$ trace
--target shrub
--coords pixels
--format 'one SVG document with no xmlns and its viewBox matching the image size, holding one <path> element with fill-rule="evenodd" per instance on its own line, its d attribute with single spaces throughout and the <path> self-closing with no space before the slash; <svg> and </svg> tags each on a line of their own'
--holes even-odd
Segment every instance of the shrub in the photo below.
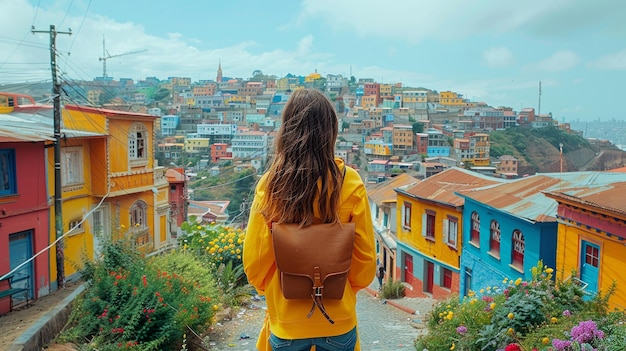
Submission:
<svg viewBox="0 0 626 351">
<path fill-rule="evenodd" d="M 570 281 L 562 282 L 553 280 L 553 270 L 540 262 L 532 270 L 532 277 L 529 281 L 504 279 L 503 286 L 487 287 L 477 292 L 471 292 L 464 298 L 453 297 L 436 305 L 431 312 L 428 319 L 428 333 L 418 338 L 415 343 L 416 350 L 442 351 L 453 350 L 478 350 L 485 351 L 508 350 L 524 350 L 561 351 L 587 350 L 610 351 L 626 349 L 626 312 L 607 312 L 608 300 L 615 290 L 614 286 L 604 294 L 599 294 L 591 301 L 582 300 L 583 292 L 579 286 Z"/>
<path fill-rule="evenodd" d="M 389 280 L 382 286 L 381 293 L 381 298 L 386 299 L 396 299 L 404 297 L 405 293 L 405 287 L 402 282 L 393 280 Z"/>
<path fill-rule="evenodd" d="M 215 289 L 212 283 L 201 278 L 208 276 L 208 271 L 202 269 L 201 263 L 190 259 L 173 256 L 171 258 L 161 257 L 148 261 L 120 242 L 103 244 L 103 261 L 86 263 L 83 273 L 87 281 L 87 288 L 71 314 L 70 321 L 71 328 L 62 334 L 61 340 L 79 342 L 89 340 L 90 348 L 101 350 L 118 350 L 122 348 L 131 348 L 139 350 L 153 350 L 172 349 L 180 345 L 184 334 L 190 329 L 202 332 L 208 328 L 215 312 Z M 183 273 L 175 269 L 190 269 Z M 192 278 L 188 278 L 192 273 L 197 275 Z M 162 263 L 167 270 L 159 266 Z"/>
<path fill-rule="evenodd" d="M 238 305 L 245 296 L 249 296 L 249 286 L 245 275 L 243 271 L 242 256 L 243 245 L 245 234 L 242 230 L 218 224 L 201 225 L 194 222 L 194 217 L 188 222 L 184 223 L 181 227 L 186 234 L 180 238 L 181 247 L 183 252 L 194 256 L 206 263 L 218 287 L 221 291 L 221 301 L 226 305 Z"/>
</svg>

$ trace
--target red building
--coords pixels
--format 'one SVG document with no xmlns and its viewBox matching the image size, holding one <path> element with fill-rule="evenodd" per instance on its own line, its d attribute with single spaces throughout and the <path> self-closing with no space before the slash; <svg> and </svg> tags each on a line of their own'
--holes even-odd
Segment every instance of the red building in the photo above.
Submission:
<svg viewBox="0 0 626 351">
<path fill-rule="evenodd" d="M 188 201 L 187 186 L 184 168 L 180 167 L 175 168 L 171 168 L 166 171 L 166 177 L 170 187 L 169 198 L 171 214 L 170 232 L 173 237 L 177 237 L 178 229 L 187 218 Z"/>
<path fill-rule="evenodd" d="M 47 163 L 45 147 L 52 140 L 49 136 L 52 131 L 45 133 L 37 128 L 35 123 L 19 122 L 15 112 L 10 119 L 3 117 L 0 125 L 0 278 L 13 271 L 13 288 L 25 288 L 24 292 L 0 299 L 0 314 L 8 312 L 11 307 L 11 298 L 14 305 L 48 294 L 50 289 L 49 262 L 50 258 L 47 249 L 50 239 L 50 206 L 48 201 L 46 167 Z M 7 281 L 1 281 L 0 291 L 8 289 Z M 33 259 L 34 255 L 41 251 L 43 253 Z"/>
<path fill-rule="evenodd" d="M 213 163 L 219 162 L 218 161 L 222 158 L 228 158 L 232 157 L 232 153 L 231 153 L 227 151 L 228 145 L 229 144 L 221 143 L 215 143 L 211 145 L 211 152 L 210 150 L 211 155 L 211 159 Z"/>
</svg>

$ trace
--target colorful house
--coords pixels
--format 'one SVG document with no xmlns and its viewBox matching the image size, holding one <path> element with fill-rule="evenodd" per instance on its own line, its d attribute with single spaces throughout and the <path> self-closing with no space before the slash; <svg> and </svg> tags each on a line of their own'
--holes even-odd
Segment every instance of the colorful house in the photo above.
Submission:
<svg viewBox="0 0 626 351">
<path fill-rule="evenodd" d="M 515 280 L 519 278 L 530 280 L 532 276 L 531 270 L 541 259 L 547 267 L 554 268 L 556 263 L 556 237 L 557 225 L 555 215 L 556 203 L 552 200 L 545 197 L 542 191 L 558 186 L 562 180 L 548 175 L 537 175 L 484 188 L 456 193 L 465 199 L 463 218 L 463 252 L 461 258 L 461 296 L 467 295 L 470 290 L 477 291 L 483 288 L 500 285 L 504 278 Z"/>
<path fill-rule="evenodd" d="M 563 187 L 546 192 L 545 195 L 558 203 L 557 217 L 558 221 L 558 243 L 556 255 L 556 277 L 563 280 L 575 279 L 585 287 L 585 291 L 591 296 L 600 291 L 606 293 L 616 281 L 616 289 L 609 301 L 610 308 L 626 309 L 626 276 L 623 271 L 626 249 L 626 203 L 624 196 L 626 189 L 626 173 L 596 173 L 594 181 L 583 185 Z"/>
<path fill-rule="evenodd" d="M 0 314 L 8 313 L 13 305 L 49 294 L 50 274 L 48 267 L 49 254 L 46 248 L 49 243 L 50 204 L 46 184 L 46 165 L 47 161 L 45 147 L 53 143 L 52 129 L 48 129 L 46 125 L 25 119 L 26 114 L 14 113 L 0 115 L 0 172 L 2 183 L 0 183 L 0 277 L 4 277 L 9 273 L 13 274 L 13 288 L 25 288 L 25 292 L 0 299 Z M 3 280 L 0 284 L 0 291 L 8 289 L 7 282 Z M 33 259 L 34 254 L 41 251 L 40 255 Z"/>
<path fill-rule="evenodd" d="M 169 195 L 169 186 L 165 175 L 166 169 L 155 162 L 154 155 L 154 124 L 157 117 L 151 115 L 71 105 L 67 105 L 63 111 L 63 123 L 67 128 L 105 134 L 108 139 L 90 150 L 92 161 L 90 174 L 91 180 L 91 192 L 95 209 L 88 218 L 96 233 L 101 233 L 103 239 L 116 239 L 129 238 L 140 252 L 151 252 L 164 248 L 172 242 L 168 228 L 170 212 Z M 87 256 L 92 257 L 88 249 Z M 98 234 L 93 239 L 98 240 Z"/>
<path fill-rule="evenodd" d="M 458 168 L 452 168 L 426 179 L 414 186 L 405 190 L 397 188 L 397 225 L 398 231 L 396 275 L 401 281 L 406 282 L 409 288 L 405 290 L 406 296 L 419 297 L 432 297 L 438 299 L 443 299 L 459 291 L 460 280 L 459 276 L 462 238 L 461 234 L 464 199 L 456 194 L 456 192 L 492 185 L 503 181 Z"/>
<path fill-rule="evenodd" d="M 394 189 L 398 188 L 403 189 L 411 187 L 418 183 L 419 180 L 405 173 L 399 175 L 386 181 L 373 185 L 369 185 L 367 190 L 373 222 L 376 234 L 378 261 L 383 264 L 386 272 L 385 276 L 396 281 L 396 240 L 397 226 L 396 213 L 397 215 L 396 202 L 397 196 Z"/>
</svg>

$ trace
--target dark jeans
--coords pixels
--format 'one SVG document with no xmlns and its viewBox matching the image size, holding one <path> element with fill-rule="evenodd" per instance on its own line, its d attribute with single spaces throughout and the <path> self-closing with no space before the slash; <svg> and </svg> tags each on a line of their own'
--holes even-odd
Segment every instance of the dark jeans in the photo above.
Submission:
<svg viewBox="0 0 626 351">
<path fill-rule="evenodd" d="M 314 344 L 317 351 L 352 351 L 355 347 L 357 339 L 356 327 L 347 333 L 341 335 L 329 337 L 323 337 L 300 339 L 282 339 L 277 337 L 272 333 L 270 336 L 269 341 L 274 351 L 308 351 Z"/>
</svg>

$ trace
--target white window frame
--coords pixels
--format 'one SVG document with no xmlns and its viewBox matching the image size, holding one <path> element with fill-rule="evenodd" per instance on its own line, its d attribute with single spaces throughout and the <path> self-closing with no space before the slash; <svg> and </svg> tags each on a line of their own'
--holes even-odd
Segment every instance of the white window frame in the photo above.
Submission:
<svg viewBox="0 0 626 351">
<path fill-rule="evenodd" d="M 132 166 L 144 165 L 147 164 L 148 156 L 148 148 L 149 140 L 148 131 L 146 127 L 141 123 L 134 123 L 131 127 L 129 131 L 128 138 L 128 156 Z"/>
<path fill-rule="evenodd" d="M 129 213 L 130 218 L 129 221 L 131 228 L 140 230 L 147 228 L 147 204 L 141 200 L 137 200 L 130 208 Z"/>
<path fill-rule="evenodd" d="M 458 219 L 454 217 L 443 218 L 443 242 L 449 246 L 457 249 L 458 231 Z"/>
<path fill-rule="evenodd" d="M 61 180 L 62 186 L 74 186 L 84 184 L 84 174 L 83 151 L 82 146 L 72 146 L 70 147 L 63 147 L 61 150 Z"/>
</svg>

